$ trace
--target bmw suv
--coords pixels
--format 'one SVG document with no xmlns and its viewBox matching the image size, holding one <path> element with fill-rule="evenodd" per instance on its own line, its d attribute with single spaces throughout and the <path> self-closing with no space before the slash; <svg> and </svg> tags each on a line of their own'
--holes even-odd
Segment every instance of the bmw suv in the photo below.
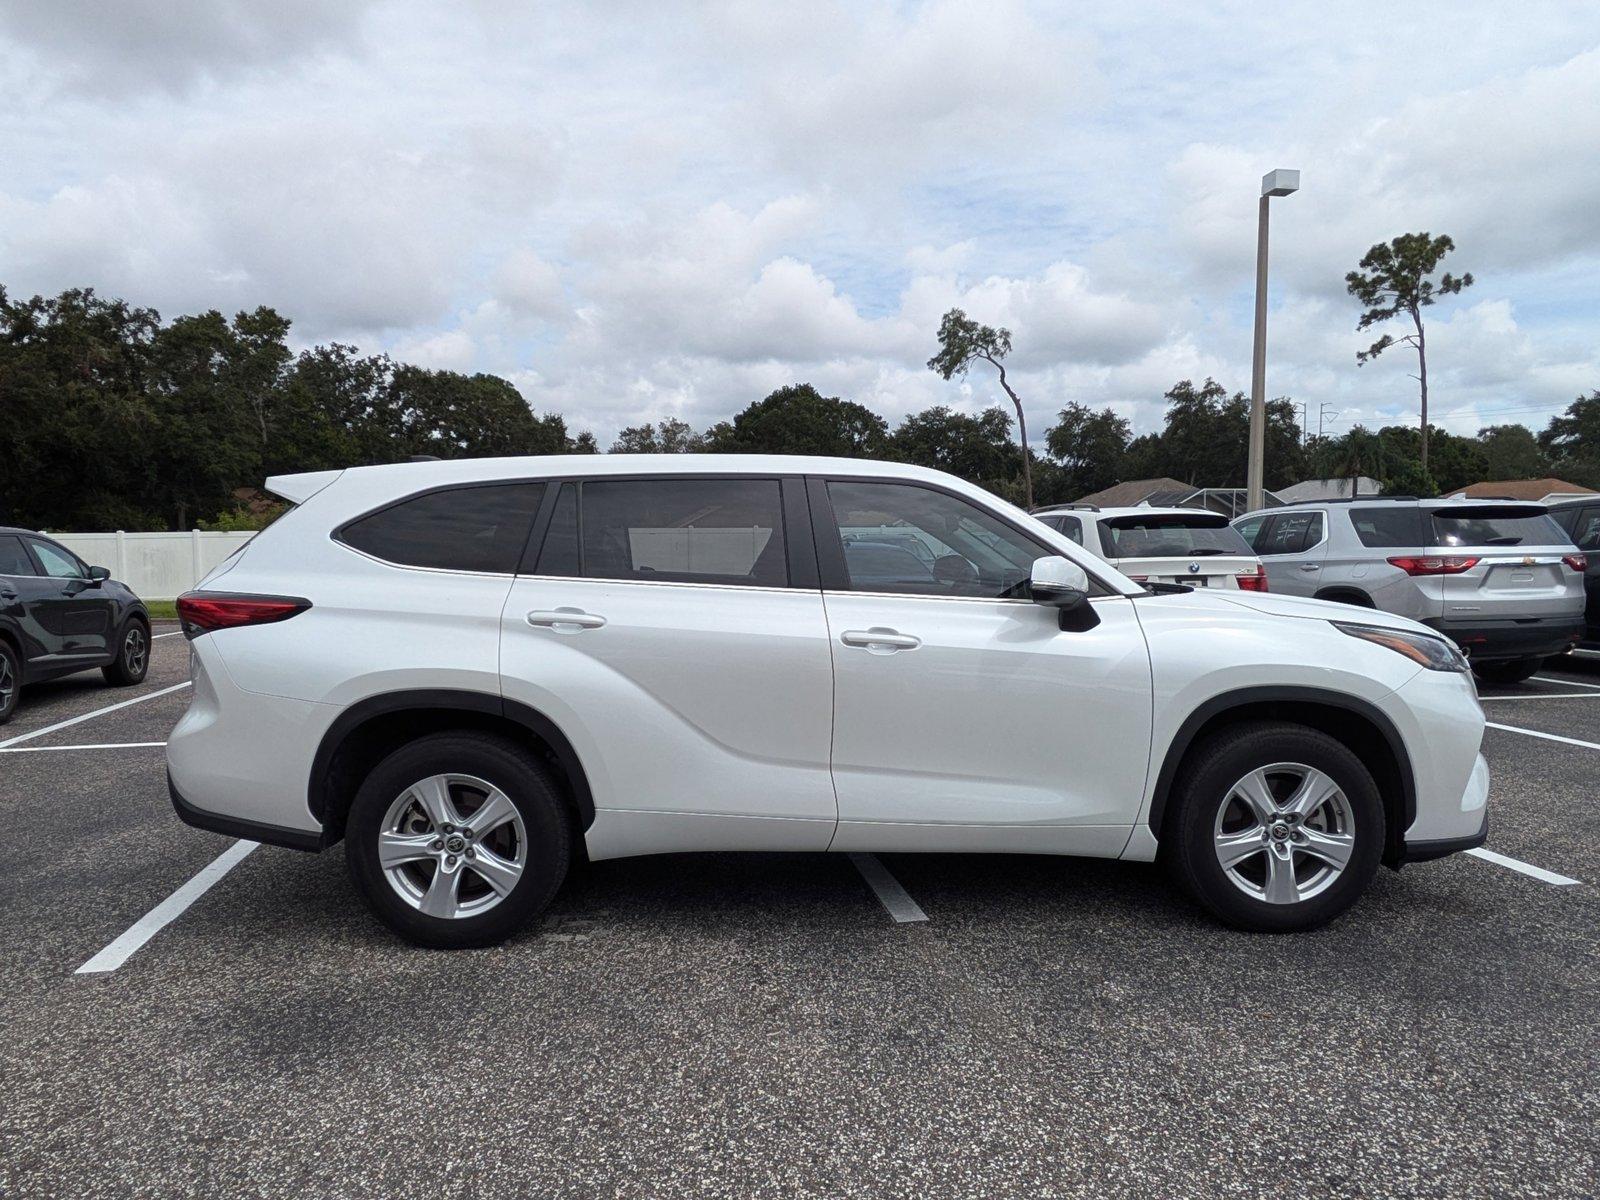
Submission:
<svg viewBox="0 0 1600 1200">
<path fill-rule="evenodd" d="M 1036 519 L 1089 549 L 1137 583 L 1151 582 L 1252 591 L 1268 591 L 1268 577 L 1253 550 L 1221 514 L 1199 508 L 1138 506 L 1105 509 L 1082 503 L 1033 510 Z"/>
<path fill-rule="evenodd" d="M 1474 672 L 1487 683 L 1514 683 L 1534 675 L 1547 657 L 1568 651 L 1583 635 L 1585 559 L 1542 504 L 1403 498 L 1311 502 L 1244 515 L 1234 525 L 1261 557 L 1273 592 L 1332 600 L 1410 617 L 1446 635 L 1470 655 Z"/>
<path fill-rule="evenodd" d="M 504 939 L 551 900 L 573 861 L 686 851 L 983 851 L 1166 860 L 1203 907 L 1234 926 L 1279 932 L 1317 926 L 1353 904 L 1378 868 L 1438 857 L 1484 841 L 1488 776 L 1479 748 L 1484 719 L 1461 654 L 1433 630 L 1399 616 L 1247 591 L 1142 587 L 991 493 L 937 472 L 896 464 L 795 456 L 532 457 L 400 464 L 272 478 L 267 487 L 297 505 L 178 602 L 193 654 L 193 698 L 166 747 L 172 800 L 181 819 L 201 828 L 315 852 L 341 840 L 354 883 L 378 918 L 413 942 L 450 948 Z"/>
</svg>

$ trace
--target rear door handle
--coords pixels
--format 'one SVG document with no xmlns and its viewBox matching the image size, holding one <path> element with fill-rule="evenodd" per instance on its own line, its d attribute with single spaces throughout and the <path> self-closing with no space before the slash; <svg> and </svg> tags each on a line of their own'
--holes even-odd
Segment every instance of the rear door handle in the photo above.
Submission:
<svg viewBox="0 0 1600 1200">
<path fill-rule="evenodd" d="M 921 645 L 920 639 L 911 635 L 902 634 L 890 628 L 882 627 L 873 627 L 867 630 L 850 630 L 842 633 L 840 639 L 844 645 L 866 649 L 875 653 L 892 653 L 901 650 L 913 650 Z"/>
<path fill-rule="evenodd" d="M 1298 569 L 1303 572 L 1314 572 L 1320 570 L 1320 564 L 1301 564 Z"/>
<path fill-rule="evenodd" d="M 531 627 L 549 628 L 559 633 L 570 634 L 602 627 L 607 623 L 603 616 L 588 613 L 576 608 L 559 608 L 554 610 L 536 610 L 526 613 L 526 620 Z"/>
</svg>

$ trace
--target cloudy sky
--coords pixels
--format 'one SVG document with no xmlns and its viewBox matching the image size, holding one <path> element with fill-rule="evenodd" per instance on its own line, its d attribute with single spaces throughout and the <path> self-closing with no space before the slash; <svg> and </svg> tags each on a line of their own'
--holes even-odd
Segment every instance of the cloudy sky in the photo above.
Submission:
<svg viewBox="0 0 1600 1200">
<path fill-rule="evenodd" d="M 1333 431 L 1414 413 L 1415 386 L 1400 352 L 1358 370 L 1357 308 L 1341 280 L 1371 243 L 1411 229 L 1450 233 L 1478 286 L 1432 310 L 1433 393 L 1439 421 L 1457 432 L 1514 419 L 1537 427 L 1579 393 L 1600 387 L 1600 11 L 1591 4 L 1116 3 L 566 4 L 56 0 L 0 7 L 0 280 L 15 294 L 86 285 L 174 314 L 270 304 L 294 319 L 297 344 L 338 339 L 431 366 L 504 374 L 539 411 L 557 410 L 607 443 L 621 426 L 675 415 L 703 427 L 785 383 L 806 381 L 895 417 L 938 402 L 975 410 L 998 399 L 990 377 L 946 383 L 925 369 L 941 312 L 954 305 L 1015 332 L 1017 378 L 1039 433 L 1065 401 L 1113 405 L 1143 431 L 1159 425 L 1162 391 L 1184 376 L 1248 389 L 1255 202 L 1261 173 L 1276 166 L 1301 168 L 1303 191 L 1275 204 L 1269 391 L 1336 412 Z"/>
</svg>

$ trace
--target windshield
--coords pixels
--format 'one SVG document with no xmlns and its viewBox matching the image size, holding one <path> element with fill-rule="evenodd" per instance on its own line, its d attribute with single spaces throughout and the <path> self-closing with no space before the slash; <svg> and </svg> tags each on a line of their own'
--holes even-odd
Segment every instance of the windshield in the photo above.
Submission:
<svg viewBox="0 0 1600 1200">
<path fill-rule="evenodd" d="M 1449 547 L 1530 546 L 1559 546 L 1567 544 L 1569 540 L 1552 518 L 1544 514 L 1522 515 L 1502 511 L 1503 515 L 1479 512 L 1455 513 L 1448 514 L 1436 511 L 1433 516 L 1433 545 Z"/>
<path fill-rule="evenodd" d="M 1101 539 L 1107 558 L 1128 558 L 1200 557 L 1222 555 L 1251 555 L 1252 551 L 1241 535 L 1220 515 L 1198 514 L 1192 515 L 1161 515 L 1108 518 L 1099 523 Z"/>
</svg>

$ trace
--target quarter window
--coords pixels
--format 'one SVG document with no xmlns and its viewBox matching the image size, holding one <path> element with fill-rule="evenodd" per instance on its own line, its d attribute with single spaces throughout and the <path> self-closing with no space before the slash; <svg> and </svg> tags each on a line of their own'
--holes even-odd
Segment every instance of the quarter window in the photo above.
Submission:
<svg viewBox="0 0 1600 1200">
<path fill-rule="evenodd" d="M 29 543 L 43 568 L 46 575 L 54 578 L 77 579 L 85 578 L 87 573 L 82 563 L 67 551 L 50 543 L 30 538 Z"/>
<path fill-rule="evenodd" d="M 1363 546 L 1371 548 L 1418 548 L 1424 544 L 1420 509 L 1413 507 L 1390 506 L 1378 507 L 1352 508 L 1349 513 L 1352 524 Z"/>
<path fill-rule="evenodd" d="M 13 535 L 0 535 L 0 576 L 34 576 L 38 573 L 20 538 Z"/>
<path fill-rule="evenodd" d="M 436 569 L 493 573 L 514 573 L 544 490 L 543 483 L 520 482 L 451 488 L 418 495 L 346 524 L 337 535 L 339 540 L 355 549 L 393 564 Z"/>
<path fill-rule="evenodd" d="M 738 586 L 784 587 L 789 583 L 780 484 L 776 479 L 662 479 L 640 480 L 591 480 L 563 487 L 539 561 L 538 573 L 650 582 L 692 582 Z"/>
<path fill-rule="evenodd" d="M 1051 552 L 971 503 L 926 487 L 904 484 L 834 481 L 827 483 L 850 590 L 982 598 L 1026 598 L 1033 560 Z"/>
</svg>

